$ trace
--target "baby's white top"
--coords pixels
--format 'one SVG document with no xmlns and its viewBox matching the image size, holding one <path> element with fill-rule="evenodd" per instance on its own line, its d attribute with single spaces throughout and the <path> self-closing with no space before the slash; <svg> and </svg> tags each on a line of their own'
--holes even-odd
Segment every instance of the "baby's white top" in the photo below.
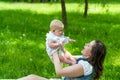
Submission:
<svg viewBox="0 0 120 80">
<path fill-rule="evenodd" d="M 61 41 L 64 45 L 65 44 L 69 43 L 69 38 L 64 36 L 64 34 L 60 36 L 57 36 L 50 31 L 48 31 L 50 32 L 46 34 L 46 50 L 49 56 L 53 56 L 51 55 L 56 52 L 58 49 L 59 48 L 53 48 L 49 47 L 48 42 L 51 41 L 55 41 L 56 43 Z"/>
</svg>

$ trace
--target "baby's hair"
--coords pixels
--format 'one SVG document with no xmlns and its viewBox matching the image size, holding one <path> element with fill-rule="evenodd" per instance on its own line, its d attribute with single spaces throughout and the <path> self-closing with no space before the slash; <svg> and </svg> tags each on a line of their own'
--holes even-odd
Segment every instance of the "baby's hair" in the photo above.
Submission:
<svg viewBox="0 0 120 80">
<path fill-rule="evenodd" d="M 50 25 L 50 29 L 53 30 L 60 28 L 64 28 L 64 24 L 59 20 L 57 19 L 55 19 L 51 21 Z"/>
</svg>

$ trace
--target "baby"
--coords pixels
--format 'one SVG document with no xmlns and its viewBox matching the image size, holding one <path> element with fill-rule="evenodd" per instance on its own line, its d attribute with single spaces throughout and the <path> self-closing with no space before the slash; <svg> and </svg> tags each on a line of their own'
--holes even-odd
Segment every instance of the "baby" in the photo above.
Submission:
<svg viewBox="0 0 120 80">
<path fill-rule="evenodd" d="M 70 42 L 75 42 L 75 40 L 68 38 L 70 37 L 65 37 L 64 34 L 63 29 L 64 31 L 64 25 L 60 20 L 54 19 L 56 20 L 52 20 L 50 24 L 50 29 L 49 33 L 46 34 L 46 50 L 51 60 L 52 60 L 52 57 L 53 53 L 58 52 L 60 60 L 61 60 L 61 62 L 68 64 L 76 64 L 76 60 L 73 58 L 71 54 L 64 49 L 64 45 Z"/>
</svg>

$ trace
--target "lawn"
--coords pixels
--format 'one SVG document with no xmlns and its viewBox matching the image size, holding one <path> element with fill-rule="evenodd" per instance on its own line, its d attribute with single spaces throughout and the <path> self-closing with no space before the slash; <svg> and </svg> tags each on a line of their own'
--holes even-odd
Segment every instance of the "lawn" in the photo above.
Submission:
<svg viewBox="0 0 120 80">
<path fill-rule="evenodd" d="M 6 2 L 0 1 L 0 66 L 0 79 L 5 79 L 5 78 L 9 79 L 13 78 L 14 79 L 25 76 L 29 74 L 36 74 L 45 77 L 49 78 L 54 77 L 58 77 L 55 73 L 53 64 L 50 60 L 46 52 L 45 47 L 45 42 L 46 34 L 49 30 L 49 25 L 51 20 L 56 18 L 62 20 L 61 15 L 61 7 L 60 3 L 26 3 L 20 2 L 22 3 Z M 120 78 L 120 58 L 119 60 L 120 54 L 120 37 L 119 39 L 120 33 L 120 2 L 112 3 L 113 2 L 103 5 L 103 3 L 92 3 L 92 1 L 89 5 L 88 14 L 88 18 L 83 18 L 84 3 L 79 3 L 67 2 L 66 7 L 67 13 L 68 25 L 66 29 L 65 27 L 65 35 L 70 37 L 76 40 L 77 42 L 73 44 L 68 44 L 64 47 L 68 50 L 74 55 L 79 55 L 85 43 L 95 39 L 98 39 L 105 43 L 105 44 L 107 48 L 107 53 L 104 65 L 104 72 L 100 80 L 119 80 Z"/>
</svg>

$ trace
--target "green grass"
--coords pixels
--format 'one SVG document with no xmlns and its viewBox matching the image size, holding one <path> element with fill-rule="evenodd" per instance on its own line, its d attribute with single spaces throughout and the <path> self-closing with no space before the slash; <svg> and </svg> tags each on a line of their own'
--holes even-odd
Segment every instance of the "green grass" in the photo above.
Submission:
<svg viewBox="0 0 120 80">
<path fill-rule="evenodd" d="M 55 73 L 53 64 L 50 60 L 46 52 L 45 47 L 45 40 L 46 34 L 49 30 L 49 24 L 52 19 L 57 18 L 61 20 L 61 7 L 60 3 L 33 3 L 35 4 L 28 3 L 24 3 L 0 2 L 0 66 L 0 78 L 3 79 L 7 78 L 9 79 L 14 78 L 14 79 L 25 76 L 29 74 L 36 74 L 45 77 L 49 78 L 54 77 L 58 77 Z M 104 6 L 100 3 L 89 3 L 88 18 L 84 20 L 83 16 L 84 4 L 82 3 L 68 3 L 66 4 L 67 14 L 68 24 L 68 28 L 65 29 L 65 35 L 77 40 L 77 42 L 73 44 L 69 44 L 65 46 L 71 53 L 75 55 L 79 55 L 80 54 L 80 50 L 83 48 L 84 44 L 92 40 L 97 39 L 98 39 L 104 42 L 107 48 L 107 54 L 104 65 L 104 71 L 103 75 L 100 80 L 119 80 L 120 78 L 120 58 L 119 60 L 120 54 L 120 37 L 119 39 L 120 33 L 120 17 L 119 13 L 120 9 L 120 5 L 113 3 L 115 4 L 110 3 Z"/>
</svg>

